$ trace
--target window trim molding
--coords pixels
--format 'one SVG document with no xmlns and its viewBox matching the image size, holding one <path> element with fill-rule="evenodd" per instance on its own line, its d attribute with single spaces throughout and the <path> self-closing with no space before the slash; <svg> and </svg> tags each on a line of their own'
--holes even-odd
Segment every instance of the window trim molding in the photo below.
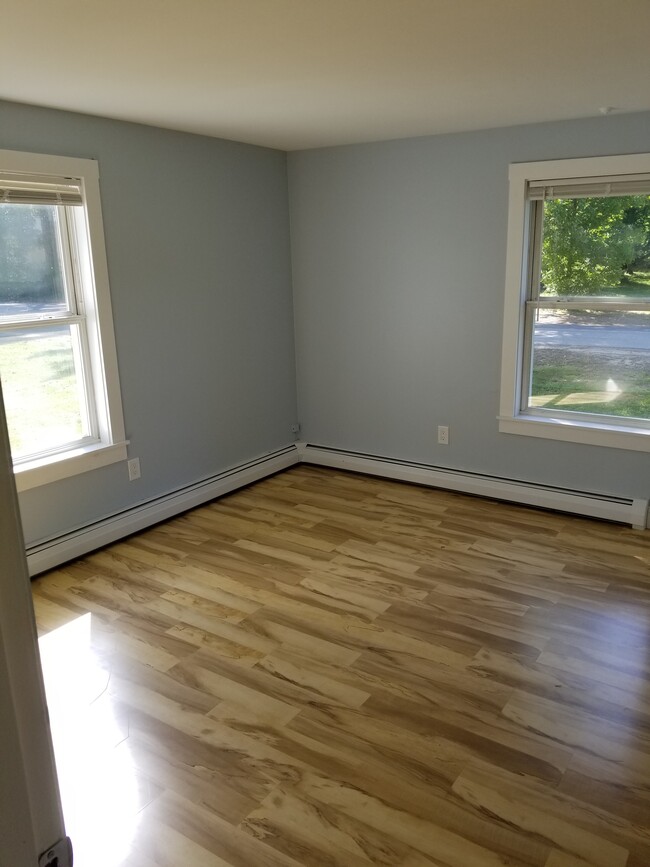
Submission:
<svg viewBox="0 0 650 867">
<path fill-rule="evenodd" d="M 0 150 L 0 168 L 2 172 L 73 178 L 81 180 L 85 209 L 76 217 L 78 233 L 83 231 L 88 255 L 79 257 L 85 296 L 92 300 L 85 310 L 90 346 L 91 367 L 97 413 L 99 441 L 84 445 L 76 444 L 66 451 L 16 463 L 14 467 L 17 490 L 23 491 L 128 458 L 114 330 L 99 182 L 99 170 L 97 160 L 8 150 Z"/>
<path fill-rule="evenodd" d="M 49 455 L 45 458 L 40 458 L 14 466 L 17 490 L 21 492 L 117 462 L 127 460 L 129 440 L 109 444 L 95 443 L 64 451 L 59 454 Z"/>
<path fill-rule="evenodd" d="M 531 266 L 529 245 L 531 212 L 526 194 L 528 182 L 540 182 L 568 178 L 591 178 L 603 176 L 650 174 L 650 153 L 622 155 L 556 160 L 511 164 L 509 168 L 509 196 L 500 400 L 498 420 L 500 432 L 585 444 L 640 451 L 650 451 L 650 420 L 646 428 L 627 426 L 623 423 L 580 421 L 549 415 L 542 417 L 521 409 L 521 387 L 524 364 L 524 318 L 522 311 L 526 300 L 528 272 Z"/>
</svg>

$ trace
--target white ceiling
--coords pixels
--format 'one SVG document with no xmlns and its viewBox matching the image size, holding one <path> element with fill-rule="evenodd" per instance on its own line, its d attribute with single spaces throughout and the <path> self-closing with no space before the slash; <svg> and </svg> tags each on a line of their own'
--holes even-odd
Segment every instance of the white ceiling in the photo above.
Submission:
<svg viewBox="0 0 650 867">
<path fill-rule="evenodd" d="M 313 147 L 598 115 L 600 106 L 626 112 L 650 109 L 650 0 L 0 0 L 0 98 L 140 122 L 290 150 Z"/>
</svg>

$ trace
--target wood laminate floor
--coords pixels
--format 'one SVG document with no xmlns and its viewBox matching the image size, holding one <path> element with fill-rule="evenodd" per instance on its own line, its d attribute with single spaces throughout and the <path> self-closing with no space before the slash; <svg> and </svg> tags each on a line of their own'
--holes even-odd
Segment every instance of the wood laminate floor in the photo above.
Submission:
<svg viewBox="0 0 650 867">
<path fill-rule="evenodd" d="M 536 511 L 393 482 L 301 466 L 223 498 L 39 578 L 33 588 L 68 827 L 77 851 L 76 867 L 479 867 L 528 864 L 534 867 L 648 867 L 650 856 L 650 534 L 584 519 Z"/>
</svg>

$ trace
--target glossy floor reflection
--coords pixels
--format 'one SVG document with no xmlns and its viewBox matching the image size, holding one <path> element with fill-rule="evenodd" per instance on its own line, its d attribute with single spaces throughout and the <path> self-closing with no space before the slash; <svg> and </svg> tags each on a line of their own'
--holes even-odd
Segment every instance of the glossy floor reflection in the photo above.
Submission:
<svg viewBox="0 0 650 867">
<path fill-rule="evenodd" d="M 92 636 L 93 629 L 92 614 L 87 613 L 41 637 L 39 643 L 67 833 L 73 841 L 75 867 L 119 867 L 129 853 L 143 803 L 138 777 L 131 759 L 128 738 L 128 719 L 119 717 L 108 690 L 111 674 L 110 654 L 101 653 L 93 647 Z"/>
</svg>

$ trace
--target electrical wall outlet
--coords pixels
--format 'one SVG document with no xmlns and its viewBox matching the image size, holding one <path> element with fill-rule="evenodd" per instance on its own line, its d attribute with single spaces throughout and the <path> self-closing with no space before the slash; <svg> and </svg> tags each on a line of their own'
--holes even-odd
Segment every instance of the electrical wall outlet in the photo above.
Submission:
<svg viewBox="0 0 650 867">
<path fill-rule="evenodd" d="M 128 467 L 128 472 L 129 480 L 133 481 L 141 477 L 141 473 L 140 462 L 139 458 L 134 458 L 129 460 L 127 465 Z"/>
<path fill-rule="evenodd" d="M 440 425 L 437 429 L 438 433 L 438 444 L 449 445 L 449 427 Z"/>
<path fill-rule="evenodd" d="M 299 423 L 295 423 L 291 425 L 291 432 L 295 434 L 299 433 L 300 431 L 300 425 Z"/>
</svg>

